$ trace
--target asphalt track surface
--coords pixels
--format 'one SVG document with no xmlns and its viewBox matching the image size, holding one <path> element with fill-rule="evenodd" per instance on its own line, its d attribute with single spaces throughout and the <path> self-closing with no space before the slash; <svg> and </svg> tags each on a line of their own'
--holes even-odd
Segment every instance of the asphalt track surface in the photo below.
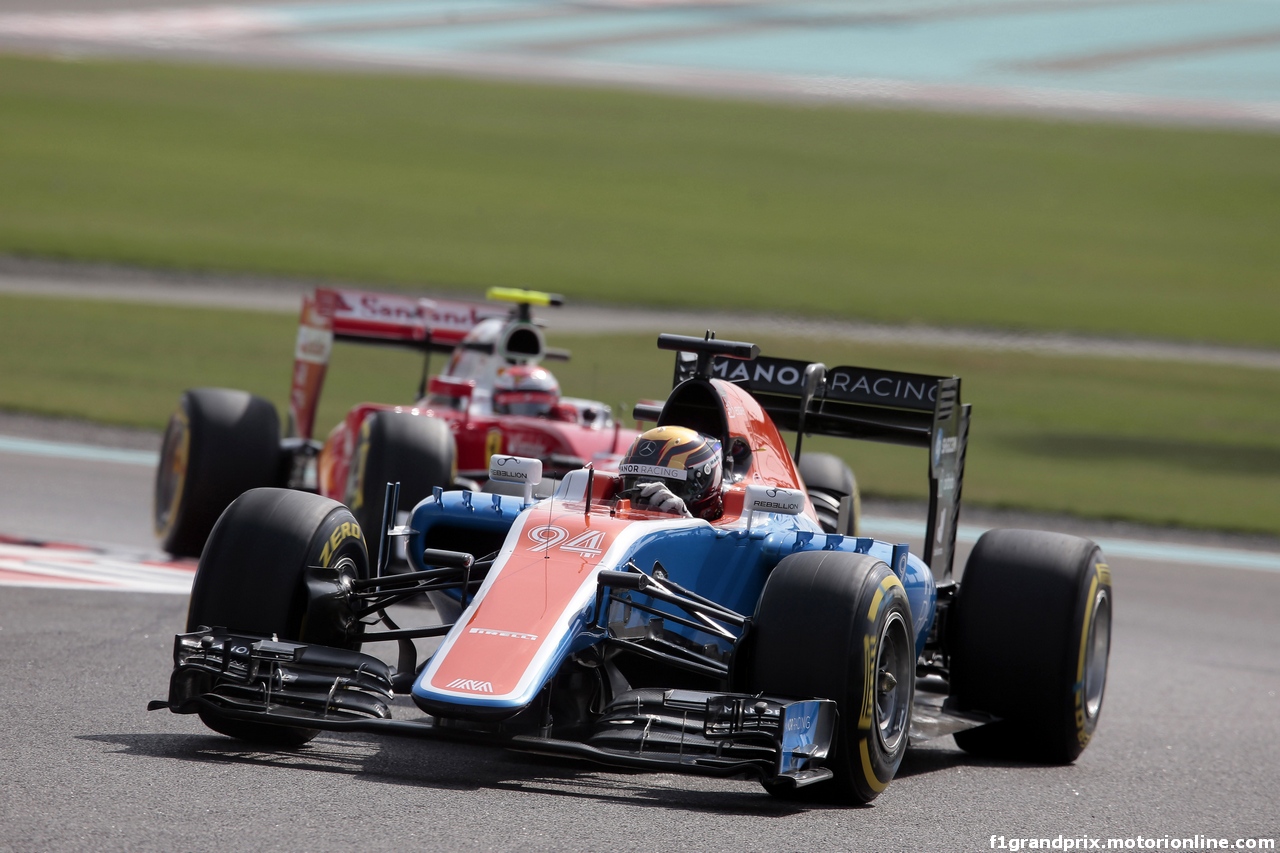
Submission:
<svg viewBox="0 0 1280 853">
<path fill-rule="evenodd" d="M 173 635 L 185 625 L 185 594 L 0 585 L 0 851 L 347 850 L 724 850 L 974 851 L 991 849 L 991 836 L 1051 838 L 1191 837 L 1280 838 L 1274 797 L 1280 783 L 1280 633 L 1275 630 L 1280 594 L 1280 542 L 1115 528 L 1065 519 L 992 517 L 970 512 L 968 523 L 1034 525 L 1108 539 L 1148 541 L 1152 553 L 1198 545 L 1207 554 L 1247 553 L 1278 561 L 1255 570 L 1110 554 L 1117 600 L 1109 682 L 1099 730 L 1092 745 L 1073 766 L 1049 767 L 973 760 L 946 738 L 911 749 L 894 783 L 868 808 L 805 807 L 773 800 L 752 781 L 616 771 L 469 746 L 358 735 L 324 735 L 298 752 L 262 752 L 206 731 L 195 718 L 143 710 L 148 700 L 165 696 Z M 6 415 L 0 429 L 8 438 L 98 449 L 97 459 L 0 451 L 0 534 L 105 545 L 115 556 L 157 559 L 147 526 L 155 434 Z M 884 524 L 911 507 L 871 506 L 866 511 Z"/>
</svg>

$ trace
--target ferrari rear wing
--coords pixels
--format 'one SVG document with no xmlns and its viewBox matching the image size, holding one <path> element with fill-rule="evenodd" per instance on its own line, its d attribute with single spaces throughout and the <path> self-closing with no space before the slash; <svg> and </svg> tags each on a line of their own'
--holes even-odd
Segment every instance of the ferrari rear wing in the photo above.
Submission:
<svg viewBox="0 0 1280 853">
<path fill-rule="evenodd" d="M 311 439 L 321 388 L 334 341 L 376 344 L 409 348 L 425 353 L 451 350 L 484 318 L 505 316 L 506 310 L 481 303 L 423 298 L 402 294 L 391 294 L 343 288 L 320 288 L 304 296 L 295 351 L 295 360 L 289 406 L 288 435 Z"/>
<path fill-rule="evenodd" d="M 481 302 L 439 299 L 342 288 L 320 288 L 304 297 L 298 331 L 289 407 L 288 435 L 308 440 L 312 438 L 316 408 L 334 341 L 401 347 L 424 353 L 449 352 L 462 343 L 469 332 L 484 320 L 512 316 L 512 324 L 527 332 L 514 337 L 524 357 L 547 355 L 541 336 L 530 316 L 530 305 L 559 305 L 563 300 L 557 295 L 506 288 L 491 288 L 487 294 L 488 299 L 516 304 L 511 309 Z"/>
<path fill-rule="evenodd" d="M 445 300 L 345 289 L 317 290 L 317 298 L 333 299 L 333 333 L 336 340 L 398 346 L 421 350 L 448 351 L 462 341 L 463 337 L 483 319 L 506 316 L 507 310 L 490 305 L 456 300 Z"/>
<path fill-rule="evenodd" d="M 804 435 L 820 435 L 892 443 L 929 449 L 929 509 L 924 558 L 940 581 L 951 575 L 971 406 L 961 403 L 959 378 L 846 366 L 828 368 L 822 363 L 755 355 L 759 350 L 748 344 L 662 334 L 658 348 L 676 350 L 675 385 L 702 373 L 742 386 L 758 401 L 780 429 L 796 433 L 795 458 L 799 459 Z"/>
</svg>

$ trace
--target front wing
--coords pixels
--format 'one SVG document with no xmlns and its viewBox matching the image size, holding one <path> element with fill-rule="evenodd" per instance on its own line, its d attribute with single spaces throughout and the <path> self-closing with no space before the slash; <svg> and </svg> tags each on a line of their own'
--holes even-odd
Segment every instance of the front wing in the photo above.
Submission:
<svg viewBox="0 0 1280 853">
<path fill-rule="evenodd" d="M 175 663 L 168 700 L 150 702 L 149 710 L 166 708 L 177 714 L 211 713 L 222 718 L 287 727 L 489 742 L 519 751 L 576 758 L 613 766 L 719 776 L 750 774 L 770 782 L 799 787 L 831 778 L 831 771 L 822 765 L 831 748 L 837 717 L 836 703 L 832 701 L 684 690 L 632 690 L 615 697 L 583 740 L 552 738 L 549 721 L 517 719 L 507 723 L 480 723 L 428 716 L 407 720 L 392 719 L 395 671 L 381 660 L 360 652 L 232 634 L 222 629 L 204 629 L 175 637 Z"/>
</svg>

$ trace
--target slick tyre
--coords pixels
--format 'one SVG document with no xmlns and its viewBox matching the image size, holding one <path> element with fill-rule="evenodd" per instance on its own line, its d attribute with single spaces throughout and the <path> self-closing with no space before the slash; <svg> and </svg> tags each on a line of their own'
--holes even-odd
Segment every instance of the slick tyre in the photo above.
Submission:
<svg viewBox="0 0 1280 853">
<path fill-rule="evenodd" d="M 176 556 L 199 556 L 209 534 L 222 511 L 238 496 L 249 489 L 278 484 L 281 458 L 278 414 L 270 402 L 242 391 L 212 388 L 186 390 L 165 431 L 154 487 L 153 526 L 164 550 Z"/>
<path fill-rule="evenodd" d="M 369 577 L 369 560 L 362 530 L 348 509 L 335 501 L 317 495 L 284 489 L 266 488 L 252 490 L 237 498 L 220 517 L 208 540 L 193 583 L 187 622 L 188 633 L 202 627 L 220 627 L 247 634 L 359 650 L 363 626 L 355 619 L 319 618 L 308 613 L 307 567 L 333 568 L 353 578 Z M 314 738 L 318 730 L 254 723 L 226 718 L 210 711 L 201 711 L 200 717 L 211 729 L 235 738 L 279 746 L 297 746 Z"/>
<path fill-rule="evenodd" d="M 406 512 L 432 493 L 434 486 L 449 488 L 456 476 L 455 441 L 446 421 L 405 412 L 379 411 L 365 418 L 361 426 L 345 492 L 345 501 L 362 525 L 376 541 L 381 523 L 387 482 L 401 482 L 398 511 Z"/>
<path fill-rule="evenodd" d="M 952 695 L 960 708 L 991 713 L 1001 721 L 955 734 L 959 747 L 976 756 L 1062 764 L 1076 760 L 1092 738 L 1098 722 L 1107 677 L 1113 600 L 1110 571 L 1098 546 L 1090 540 L 1055 533 L 1021 530 L 990 530 L 979 539 L 967 562 L 952 611 L 949 632 Z"/>
<path fill-rule="evenodd" d="M 843 460 L 831 454 L 806 452 L 802 454 L 797 466 L 824 531 L 831 533 L 845 532 L 856 536 L 860 528 L 860 495 L 855 477 L 851 469 Z M 843 498 L 850 498 L 850 528 L 839 530 L 840 504 Z"/>
<path fill-rule="evenodd" d="M 751 691 L 785 697 L 835 699 L 839 714 L 833 745 L 826 764 L 834 772 L 834 780 L 795 790 L 777 785 L 766 786 L 774 795 L 827 798 L 844 803 L 868 803 L 880 794 L 894 777 L 908 746 L 916 663 L 910 606 L 902 584 L 885 563 L 869 556 L 839 552 L 808 552 L 786 556 L 769 575 L 753 621 L 751 648 L 745 667 Z"/>
</svg>

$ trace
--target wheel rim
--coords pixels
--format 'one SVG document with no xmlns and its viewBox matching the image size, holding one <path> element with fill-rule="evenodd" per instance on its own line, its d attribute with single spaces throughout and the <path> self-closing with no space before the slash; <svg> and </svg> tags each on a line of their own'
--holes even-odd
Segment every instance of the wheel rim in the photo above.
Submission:
<svg viewBox="0 0 1280 853">
<path fill-rule="evenodd" d="M 349 610 L 354 610 L 354 603 L 351 599 L 353 592 L 352 586 L 354 581 L 360 578 L 359 568 L 356 562 L 349 556 L 344 555 L 335 562 L 332 567 L 338 574 L 337 584 L 346 601 L 345 607 Z M 361 638 L 364 630 L 358 620 L 353 620 L 350 625 L 344 626 L 343 632 L 347 639 L 346 647 L 357 650 L 361 647 Z"/>
<path fill-rule="evenodd" d="M 337 560 L 331 568 L 338 573 L 339 578 L 337 583 L 344 593 L 350 594 L 353 581 L 360 578 L 358 566 L 352 558 L 344 555 Z"/>
<path fill-rule="evenodd" d="M 164 536 L 175 522 L 182 496 L 189 462 L 190 434 L 189 424 L 184 412 L 179 411 L 172 416 L 164 437 L 157 474 L 154 499 L 155 516 L 154 521 L 156 534 Z"/>
<path fill-rule="evenodd" d="M 876 718 L 878 735 L 884 751 L 891 754 L 899 747 L 907 733 L 914 669 L 914 663 L 910 654 L 910 639 L 905 621 L 899 612 L 893 611 L 888 614 L 880 633 L 875 669 L 876 687 Z"/>
<path fill-rule="evenodd" d="M 1090 626 L 1086 653 L 1084 690 L 1085 694 L 1085 712 L 1090 719 L 1095 718 L 1099 712 L 1102 702 L 1108 666 L 1111 625 L 1111 612 L 1109 595 L 1106 589 L 1099 589 L 1093 603 L 1094 616 Z"/>
</svg>

